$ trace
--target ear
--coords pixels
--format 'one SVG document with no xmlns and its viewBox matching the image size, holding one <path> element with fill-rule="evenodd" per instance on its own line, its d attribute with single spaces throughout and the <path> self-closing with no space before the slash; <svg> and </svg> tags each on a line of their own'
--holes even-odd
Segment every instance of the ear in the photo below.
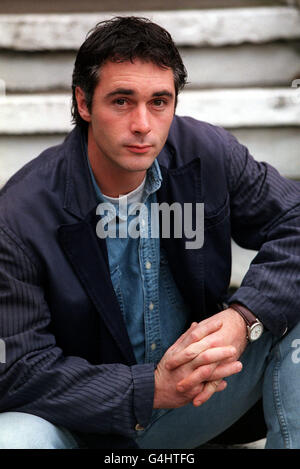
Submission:
<svg viewBox="0 0 300 469">
<path fill-rule="evenodd" d="M 87 107 L 85 95 L 84 91 L 79 87 L 77 86 L 75 89 L 75 96 L 76 98 L 78 111 L 82 119 L 88 122 L 92 121 L 91 120 L 91 115 Z"/>
</svg>

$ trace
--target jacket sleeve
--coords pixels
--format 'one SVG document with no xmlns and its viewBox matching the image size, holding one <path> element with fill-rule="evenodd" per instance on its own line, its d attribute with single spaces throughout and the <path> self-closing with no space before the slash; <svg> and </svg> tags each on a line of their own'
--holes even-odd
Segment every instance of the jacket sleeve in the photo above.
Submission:
<svg viewBox="0 0 300 469">
<path fill-rule="evenodd" d="M 38 270 L 21 243 L 6 227 L 0 227 L 0 336 L 5 345 L 5 363 L 0 363 L 0 413 L 9 410 L 35 414 L 57 425 L 61 425 L 73 431 L 104 434 L 117 434 L 129 437 L 135 436 L 135 425 L 147 426 L 152 412 L 154 381 L 153 364 L 135 365 L 130 367 L 120 364 L 93 365 L 84 359 L 74 356 L 64 356 L 49 328 L 51 317 L 39 279 Z"/>
<path fill-rule="evenodd" d="M 265 326 L 275 335 L 281 337 L 300 320 L 300 183 L 283 177 L 270 164 L 255 161 L 245 146 L 242 145 L 231 135 L 229 141 L 226 165 L 231 204 L 231 215 L 232 237 L 241 247 L 258 251 L 243 280 L 240 287 L 230 299 L 228 303 L 239 302 L 245 306 L 258 316 Z"/>
</svg>

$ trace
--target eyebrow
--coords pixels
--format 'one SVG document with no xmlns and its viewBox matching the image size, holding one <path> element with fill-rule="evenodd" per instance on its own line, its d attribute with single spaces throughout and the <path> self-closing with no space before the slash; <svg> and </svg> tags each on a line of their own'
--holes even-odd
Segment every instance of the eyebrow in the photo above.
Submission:
<svg viewBox="0 0 300 469">
<path fill-rule="evenodd" d="M 106 97 L 107 98 L 117 95 L 133 95 L 136 93 L 131 89 L 119 88 L 107 94 Z M 173 97 L 173 95 L 170 91 L 166 90 L 162 90 L 160 91 L 154 92 L 152 95 L 152 97 L 156 97 L 167 96 L 171 98 Z"/>
</svg>

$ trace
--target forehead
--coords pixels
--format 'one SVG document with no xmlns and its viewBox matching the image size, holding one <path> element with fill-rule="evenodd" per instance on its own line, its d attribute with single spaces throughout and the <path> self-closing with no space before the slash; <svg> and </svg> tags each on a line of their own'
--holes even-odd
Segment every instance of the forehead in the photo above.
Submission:
<svg viewBox="0 0 300 469">
<path fill-rule="evenodd" d="M 116 62 L 108 61 L 101 67 L 99 81 L 97 87 L 99 92 L 103 91 L 104 93 L 112 91 L 117 88 L 129 88 L 136 92 L 147 92 L 151 93 L 165 89 L 174 94 L 175 90 L 174 81 L 174 77 L 172 69 L 168 68 L 163 68 L 158 66 L 152 62 L 145 62 L 138 59 L 133 60 L 135 61 Z"/>
</svg>

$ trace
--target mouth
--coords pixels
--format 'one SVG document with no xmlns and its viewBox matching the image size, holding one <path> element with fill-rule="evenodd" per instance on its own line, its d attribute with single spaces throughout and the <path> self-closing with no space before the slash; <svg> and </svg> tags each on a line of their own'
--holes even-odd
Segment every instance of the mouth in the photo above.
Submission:
<svg viewBox="0 0 300 469">
<path fill-rule="evenodd" d="M 137 153 L 141 154 L 146 153 L 152 148 L 152 145 L 126 145 L 126 147 L 130 152 Z"/>
</svg>

